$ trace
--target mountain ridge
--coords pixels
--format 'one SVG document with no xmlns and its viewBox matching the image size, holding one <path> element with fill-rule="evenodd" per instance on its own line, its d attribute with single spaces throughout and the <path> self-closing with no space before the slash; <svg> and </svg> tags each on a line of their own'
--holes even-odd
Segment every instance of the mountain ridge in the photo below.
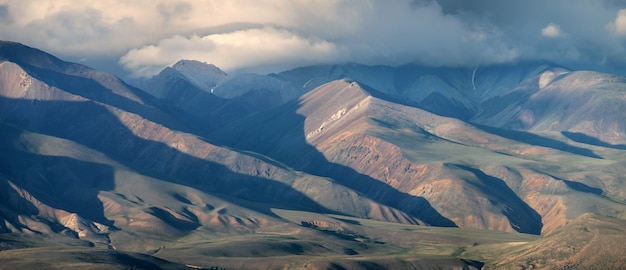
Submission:
<svg viewBox="0 0 626 270">
<path fill-rule="evenodd" d="M 276 74 L 225 77 L 218 69 L 199 62 L 183 62 L 187 76 L 172 67 L 153 78 L 150 89 L 137 89 L 114 77 L 15 43 L 0 43 L 0 192 L 0 229 L 4 235 L 60 238 L 65 245 L 82 245 L 111 250 L 149 254 L 179 264 L 240 268 L 244 265 L 255 268 L 309 265 L 363 268 L 400 266 L 419 270 L 421 263 L 470 268 L 509 266 L 522 260 L 539 265 L 564 259 L 556 252 L 553 258 L 531 256 L 533 251 L 550 247 L 576 224 L 598 225 L 596 221 L 620 224 L 626 217 L 626 159 L 618 121 L 625 99 L 626 79 L 613 75 L 571 70 L 546 62 L 515 65 L 462 69 L 349 65 L 304 67 Z M 218 74 L 215 87 L 234 90 L 231 95 L 216 95 L 187 77 L 206 68 Z M 533 123 L 515 128 L 525 111 L 533 111 Z M 524 241 L 524 255 L 501 247 Z M 55 247 L 43 240 L 41 249 L 47 252 Z M 0 241 L 0 247 L 22 245 Z M 562 119 L 563 126 L 549 124 L 555 119 Z M 579 119 L 594 123 L 576 126 Z M 82 258 L 68 255 L 68 261 Z"/>
</svg>

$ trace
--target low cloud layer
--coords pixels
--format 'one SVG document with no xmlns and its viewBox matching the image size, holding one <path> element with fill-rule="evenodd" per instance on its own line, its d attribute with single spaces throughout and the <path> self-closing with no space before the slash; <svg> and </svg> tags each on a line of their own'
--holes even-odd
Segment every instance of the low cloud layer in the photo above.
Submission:
<svg viewBox="0 0 626 270">
<path fill-rule="evenodd" d="M 223 69 L 228 70 L 248 69 L 248 71 L 283 70 L 299 64 L 311 64 L 331 62 L 346 60 L 344 51 L 333 43 L 327 41 L 301 36 L 291 31 L 269 27 L 240 30 L 221 34 L 214 34 L 203 36 L 194 35 L 187 37 L 178 35 L 173 37 L 160 40 L 157 44 L 145 46 L 131 50 L 119 59 L 121 64 L 133 71 L 135 75 L 151 75 L 160 71 L 163 67 L 171 64 L 181 59 L 192 59 L 211 63 Z"/>
<path fill-rule="evenodd" d="M 71 60 L 77 59 L 95 67 L 106 62 L 100 59 L 114 59 L 133 76 L 150 76 L 181 59 L 194 59 L 214 64 L 230 72 L 274 72 L 302 65 L 351 62 L 394 65 L 413 63 L 435 66 L 472 66 L 535 59 L 544 59 L 580 68 L 619 70 L 626 68 L 626 2 L 614 0 L 499 1 L 495 0 L 418 0 L 394 1 L 372 0 L 355 1 L 345 0 L 266 0 L 252 1 L 240 0 L 156 1 L 146 0 L 76 1 L 0 0 L 0 39 L 18 41 L 53 53 Z"/>
</svg>

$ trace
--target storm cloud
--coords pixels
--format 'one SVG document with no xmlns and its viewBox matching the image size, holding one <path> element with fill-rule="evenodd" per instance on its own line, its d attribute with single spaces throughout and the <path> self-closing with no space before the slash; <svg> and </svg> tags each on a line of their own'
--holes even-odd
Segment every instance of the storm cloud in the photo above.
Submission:
<svg viewBox="0 0 626 270">
<path fill-rule="evenodd" d="M 543 59 L 578 68 L 618 71 L 626 68 L 626 2 L 613 0 L 498 1 L 494 0 L 412 0 L 385 1 L 381 0 L 260 0 L 254 1 L 236 0 L 160 1 L 137 0 L 85 1 L 70 0 L 48 1 L 24 0 L 0 1 L 0 39 L 18 41 L 72 59 L 80 59 L 89 65 L 98 67 L 98 59 L 114 59 L 133 76 L 150 76 L 181 59 L 193 59 L 214 64 L 230 72 L 274 72 L 302 65 L 350 62 L 393 65 L 415 63 L 433 66 L 472 66 L 537 59 Z"/>
</svg>

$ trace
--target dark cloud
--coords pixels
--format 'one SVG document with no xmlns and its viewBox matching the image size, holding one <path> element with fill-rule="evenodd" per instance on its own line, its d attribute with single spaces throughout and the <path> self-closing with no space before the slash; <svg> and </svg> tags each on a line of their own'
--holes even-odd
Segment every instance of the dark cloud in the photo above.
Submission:
<svg viewBox="0 0 626 270">
<path fill-rule="evenodd" d="M 523 60 L 544 59 L 578 68 L 618 71 L 626 65 L 626 0 L 538 0 L 516 1 L 484 0 L 364 0 L 306 1 L 274 0 L 245 1 L 237 0 L 137 1 L 113 0 L 105 2 L 60 0 L 44 4 L 36 0 L 20 0 L 21 5 L 0 5 L 0 18 L 11 18 L 16 26 L 0 25 L 0 38 L 21 41 L 55 53 L 98 60 L 105 56 L 118 58 L 123 66 L 136 74 L 148 75 L 181 58 L 188 58 L 213 63 L 230 71 L 245 70 L 268 72 L 278 69 L 323 62 L 333 63 L 350 62 L 396 65 L 411 63 L 438 66 L 472 66 Z"/>
<path fill-rule="evenodd" d="M 624 37 L 612 27 L 621 10 L 626 8 L 626 1 L 620 0 L 591 1 L 585 0 L 563 0 L 541 1 L 537 0 L 519 1 L 503 1 L 481 0 L 466 1 L 452 0 L 438 0 L 445 13 L 463 18 L 466 24 L 488 24 L 497 27 L 503 34 L 502 41 L 516 48 L 519 52 L 519 59 L 546 59 L 578 68 L 598 69 L 617 73 L 622 68 L 616 63 L 626 63 L 626 55 Z M 626 24 L 624 30 L 626 35 Z"/>
</svg>

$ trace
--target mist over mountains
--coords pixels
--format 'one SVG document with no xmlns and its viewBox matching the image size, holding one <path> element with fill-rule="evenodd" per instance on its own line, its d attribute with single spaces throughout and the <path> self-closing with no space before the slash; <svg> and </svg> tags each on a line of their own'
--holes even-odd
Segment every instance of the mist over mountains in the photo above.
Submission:
<svg viewBox="0 0 626 270">
<path fill-rule="evenodd" d="M 193 267 L 254 268 L 362 269 L 383 268 L 462 268 L 559 267 L 597 264 L 616 269 L 626 265 L 619 248 L 600 253 L 623 238 L 626 214 L 626 77 L 567 68 L 551 62 L 533 61 L 466 68 L 429 67 L 420 65 L 374 66 L 355 64 L 307 66 L 272 74 L 229 74 L 212 65 L 184 59 L 151 78 L 129 82 L 79 64 L 66 62 L 42 51 L 17 43 L 2 41 L 0 51 L 0 263 L 15 267 L 43 262 L 29 260 L 31 248 L 45 249 L 45 256 L 57 256 L 54 249 L 65 250 L 64 261 L 100 265 L 171 269 Z M 543 250 L 559 250 L 548 256 L 535 256 Z M 81 252 L 93 252 L 93 261 L 80 256 Z M 567 242 L 576 247 L 568 250 L 561 244 Z M 47 267 L 64 266 L 48 262 Z"/>
</svg>

